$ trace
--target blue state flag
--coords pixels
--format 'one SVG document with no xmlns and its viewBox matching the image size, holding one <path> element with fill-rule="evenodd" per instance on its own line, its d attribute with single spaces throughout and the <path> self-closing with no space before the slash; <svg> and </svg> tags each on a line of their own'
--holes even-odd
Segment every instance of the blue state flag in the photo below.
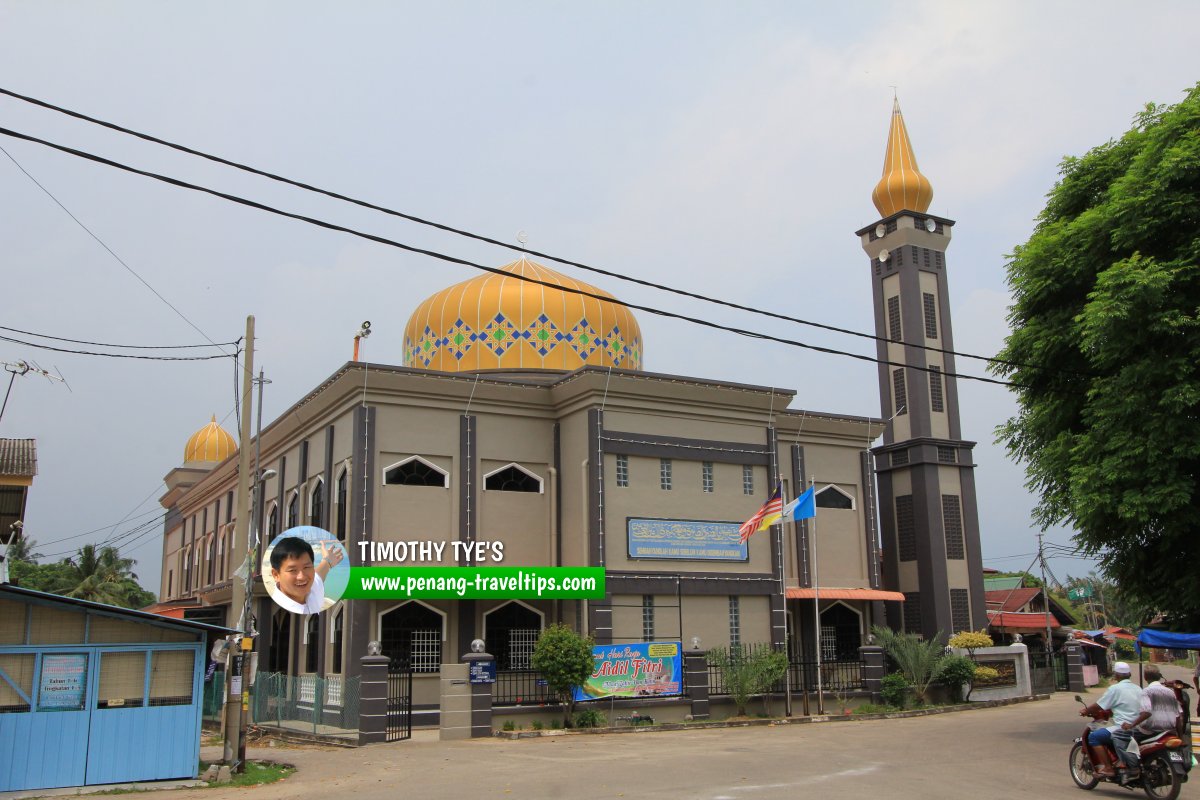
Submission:
<svg viewBox="0 0 1200 800">
<path fill-rule="evenodd" d="M 815 485 L 807 490 L 785 506 L 783 510 L 783 519 L 797 521 L 816 517 L 815 497 Z"/>
</svg>

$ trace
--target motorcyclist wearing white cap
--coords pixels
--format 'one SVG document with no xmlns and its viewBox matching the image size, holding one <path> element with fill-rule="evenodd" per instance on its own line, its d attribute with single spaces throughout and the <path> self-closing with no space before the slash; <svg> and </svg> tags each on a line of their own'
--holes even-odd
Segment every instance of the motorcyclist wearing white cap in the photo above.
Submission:
<svg viewBox="0 0 1200 800">
<path fill-rule="evenodd" d="M 1111 742 L 1122 759 L 1133 766 L 1137 766 L 1135 757 L 1127 751 L 1132 737 L 1131 731 L 1140 714 L 1143 689 L 1131 681 L 1131 667 L 1125 662 L 1116 662 L 1113 667 L 1114 676 L 1118 682 L 1108 688 L 1096 703 L 1088 706 L 1080 712 L 1081 716 L 1093 714 L 1100 710 L 1112 711 L 1112 725 L 1092 731 L 1088 736 L 1088 744 L 1096 774 L 1105 777 L 1115 777 L 1115 771 L 1109 759 L 1106 746 Z"/>
</svg>

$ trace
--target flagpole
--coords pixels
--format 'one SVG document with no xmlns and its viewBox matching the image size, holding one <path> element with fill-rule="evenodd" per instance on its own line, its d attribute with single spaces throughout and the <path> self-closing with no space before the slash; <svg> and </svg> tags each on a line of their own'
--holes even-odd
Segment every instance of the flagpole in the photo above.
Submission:
<svg viewBox="0 0 1200 800">
<path fill-rule="evenodd" d="M 819 584 L 817 566 L 817 519 L 815 513 L 812 519 L 811 535 L 812 551 L 812 572 L 814 595 L 814 610 L 816 667 L 817 681 L 817 710 L 819 715 L 824 715 L 822 674 L 821 667 L 821 631 L 819 601 Z M 810 476 L 810 488 L 815 488 L 815 476 Z"/>
<path fill-rule="evenodd" d="M 785 588 L 785 565 L 783 533 L 785 518 L 781 517 L 778 524 L 778 539 L 779 567 L 780 571 L 779 586 L 783 608 L 784 634 L 784 654 L 787 659 L 787 667 L 785 671 L 785 717 L 792 717 L 792 699 L 790 681 L 790 634 L 787 623 L 787 600 Z M 782 487 L 782 481 L 780 481 L 781 501 L 781 510 L 787 506 L 786 495 Z"/>
</svg>

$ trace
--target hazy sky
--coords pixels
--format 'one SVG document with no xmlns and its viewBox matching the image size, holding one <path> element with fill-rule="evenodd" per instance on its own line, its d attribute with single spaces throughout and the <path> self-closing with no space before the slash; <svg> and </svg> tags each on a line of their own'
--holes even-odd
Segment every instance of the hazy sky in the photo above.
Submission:
<svg viewBox="0 0 1200 800">
<path fill-rule="evenodd" d="M 935 187 L 930 212 L 956 220 L 947 271 L 957 350 L 993 356 L 1007 334 L 1005 254 L 1028 237 L 1062 160 L 1122 134 L 1145 102 L 1176 102 L 1200 76 L 1194 47 L 1200 4 L 1163 2 L 1141 7 L 1116 2 L 700 3 L 260 3 L 64 2 L 0 0 L 0 86 L 332 190 L 509 241 L 524 229 L 533 248 L 647 279 L 854 330 L 873 331 L 869 265 L 853 232 L 878 219 L 869 195 L 880 174 L 895 85 L 922 171 Z M 374 323 L 364 354 L 370 361 L 401 364 L 404 322 L 426 295 L 476 272 L 234 205 L 1 136 L 0 145 L 133 269 L 215 342 L 232 341 L 255 314 L 267 387 L 264 418 L 269 421 L 346 362 L 360 321 Z M 24 528 L 48 555 L 107 540 L 154 515 L 164 475 L 181 462 L 185 440 L 213 414 L 235 433 L 231 362 L 159 363 L 59 354 L 0 341 L 0 360 L 34 359 L 65 374 L 72 390 L 32 376 L 19 379 L 0 425 L 0 436 L 37 438 L 40 461 Z M 63 337 L 130 344 L 202 343 L 202 337 L 122 266 L 0 152 L 0 262 L 6 290 L 0 325 Z M 798 389 L 795 408 L 878 416 L 878 388 L 873 364 L 750 340 L 640 314 L 648 370 Z M 0 96 L 1 126 L 285 208 L 493 266 L 510 262 L 512 253 L 262 181 Z M 1037 545 L 1022 471 L 993 442 L 993 431 L 1015 408 L 1006 388 L 961 381 L 962 429 L 975 448 L 985 565 L 1024 569 Z M 852 352 L 875 354 L 866 341 L 731 312 L 563 268 L 626 299 Z M 157 590 L 162 536 L 160 529 L 130 541 L 143 582 Z M 1086 572 L 1089 562 L 1056 560 L 1057 577 Z M 1068 544 L 1070 532 L 1054 529 L 1047 539 Z"/>
</svg>

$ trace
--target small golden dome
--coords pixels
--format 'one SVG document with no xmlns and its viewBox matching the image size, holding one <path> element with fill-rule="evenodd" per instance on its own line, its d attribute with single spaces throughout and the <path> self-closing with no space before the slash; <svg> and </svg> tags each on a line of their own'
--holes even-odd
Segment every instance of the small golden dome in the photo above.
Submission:
<svg viewBox="0 0 1200 800">
<path fill-rule="evenodd" d="M 235 439 L 216 422 L 214 414 L 210 422 L 191 436 L 185 446 L 184 463 L 207 462 L 221 462 L 237 451 L 237 445 Z"/>
<path fill-rule="evenodd" d="M 628 308 L 606 299 L 613 295 L 523 258 L 500 268 L 504 274 L 487 273 L 436 292 L 417 307 L 405 328 L 404 363 L 410 367 L 452 372 L 494 369 L 531 369 L 572 370 L 588 365 L 642 369 L 643 353 L 640 327 Z M 552 288 L 557 285 L 599 296 L 593 297 Z M 527 277 L 553 285 L 547 286 L 507 275 Z"/>
<path fill-rule="evenodd" d="M 881 215 L 887 217 L 902 210 L 925 212 L 931 203 L 933 196 L 932 185 L 919 171 L 897 99 L 894 104 L 883 170 L 883 175 L 872 194 L 874 204 Z"/>
</svg>

